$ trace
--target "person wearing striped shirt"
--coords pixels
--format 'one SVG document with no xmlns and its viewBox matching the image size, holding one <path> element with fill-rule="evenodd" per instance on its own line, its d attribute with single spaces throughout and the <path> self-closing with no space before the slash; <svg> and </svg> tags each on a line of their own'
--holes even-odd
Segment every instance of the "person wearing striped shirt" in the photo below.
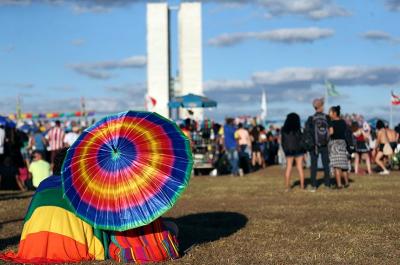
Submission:
<svg viewBox="0 0 400 265">
<path fill-rule="evenodd" d="M 61 129 L 61 123 L 59 120 L 55 121 L 55 126 L 47 132 L 46 137 L 45 137 L 48 143 L 48 150 L 50 151 L 51 155 L 51 160 L 52 169 L 54 164 L 54 159 L 56 155 L 59 151 L 63 149 L 64 145 L 65 132 L 64 131 L 62 127 Z"/>
</svg>

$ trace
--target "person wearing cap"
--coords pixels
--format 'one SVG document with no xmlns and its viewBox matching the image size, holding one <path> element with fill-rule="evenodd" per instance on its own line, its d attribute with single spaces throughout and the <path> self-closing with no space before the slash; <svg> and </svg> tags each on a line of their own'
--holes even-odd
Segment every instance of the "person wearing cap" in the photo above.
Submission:
<svg viewBox="0 0 400 265">
<path fill-rule="evenodd" d="M 78 126 L 73 126 L 70 132 L 67 133 L 64 138 L 64 143 L 66 147 L 68 147 L 72 146 L 73 143 L 78 139 L 80 130 Z"/>
<path fill-rule="evenodd" d="M 311 160 L 311 190 L 312 192 L 316 191 L 317 187 L 317 178 L 318 160 L 320 155 L 321 155 L 324 172 L 324 183 L 326 187 L 330 187 L 330 181 L 329 154 L 328 150 L 329 134 L 329 127 L 330 119 L 328 115 L 324 113 L 324 98 L 318 98 L 313 100 L 313 106 L 315 110 L 315 114 L 309 117 L 306 123 L 305 128 L 305 133 L 310 140 L 311 144 L 309 151 Z"/>
</svg>

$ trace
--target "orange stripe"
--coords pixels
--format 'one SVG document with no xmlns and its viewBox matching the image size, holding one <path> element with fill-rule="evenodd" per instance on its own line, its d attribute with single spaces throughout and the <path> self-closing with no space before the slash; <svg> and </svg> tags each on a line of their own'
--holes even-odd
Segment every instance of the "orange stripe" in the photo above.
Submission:
<svg viewBox="0 0 400 265">
<path fill-rule="evenodd" d="M 89 254 L 87 246 L 76 241 L 68 237 L 63 236 L 59 234 L 44 231 L 27 235 L 24 240 L 20 240 L 19 250 L 17 254 L 8 254 L 7 256 L 12 260 L 16 261 L 20 260 L 25 262 L 28 261 L 34 263 L 37 261 L 43 261 L 47 260 L 51 262 L 55 261 L 60 262 L 76 262 L 88 260 L 95 260 L 94 256 Z"/>
</svg>

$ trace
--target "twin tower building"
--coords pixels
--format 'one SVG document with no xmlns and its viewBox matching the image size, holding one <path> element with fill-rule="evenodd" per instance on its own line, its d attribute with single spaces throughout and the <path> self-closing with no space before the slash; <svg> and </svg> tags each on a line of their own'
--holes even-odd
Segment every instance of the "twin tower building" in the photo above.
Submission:
<svg viewBox="0 0 400 265">
<path fill-rule="evenodd" d="M 201 95 L 203 94 L 202 73 L 202 29 L 201 2 L 183 2 L 177 7 L 169 7 L 167 3 L 147 3 L 147 83 L 146 108 L 150 111 L 156 112 L 166 117 L 171 117 L 173 111 L 168 108 L 168 103 L 173 97 L 184 95 L 191 93 Z M 178 70 L 174 78 L 172 71 L 172 54 L 177 54 L 177 66 Z M 203 109 L 194 109 L 193 113 L 190 117 L 196 119 L 203 119 Z M 172 28 L 172 17 L 177 11 L 177 30 Z M 180 118 L 187 118 L 189 114 L 184 110 L 180 110 Z M 173 41 L 171 37 L 171 32 L 177 32 L 177 41 Z M 177 44 L 178 47 L 172 47 Z"/>
</svg>

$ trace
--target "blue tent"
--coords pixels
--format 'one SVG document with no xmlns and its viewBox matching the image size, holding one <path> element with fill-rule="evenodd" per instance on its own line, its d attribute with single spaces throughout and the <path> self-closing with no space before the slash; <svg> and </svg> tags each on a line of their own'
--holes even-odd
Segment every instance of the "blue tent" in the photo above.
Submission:
<svg viewBox="0 0 400 265">
<path fill-rule="evenodd" d="M 15 128 L 16 126 L 16 125 L 12 120 L 11 121 L 8 117 L 0 116 L 0 125 L 11 128 Z"/>
<path fill-rule="evenodd" d="M 167 105 L 171 108 L 206 108 L 217 107 L 217 102 L 206 97 L 198 95 L 192 94 L 190 92 L 190 94 L 173 98 Z"/>
</svg>

